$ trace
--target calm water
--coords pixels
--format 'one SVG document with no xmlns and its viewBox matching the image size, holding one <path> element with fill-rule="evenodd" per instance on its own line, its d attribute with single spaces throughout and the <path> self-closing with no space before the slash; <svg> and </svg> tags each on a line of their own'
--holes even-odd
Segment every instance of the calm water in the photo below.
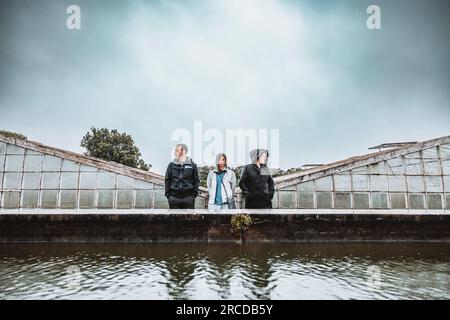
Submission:
<svg viewBox="0 0 450 320">
<path fill-rule="evenodd" d="M 0 299 L 231 299 L 450 299 L 450 244 L 247 244 L 243 246 L 227 244 L 12 244 L 0 244 Z"/>
</svg>

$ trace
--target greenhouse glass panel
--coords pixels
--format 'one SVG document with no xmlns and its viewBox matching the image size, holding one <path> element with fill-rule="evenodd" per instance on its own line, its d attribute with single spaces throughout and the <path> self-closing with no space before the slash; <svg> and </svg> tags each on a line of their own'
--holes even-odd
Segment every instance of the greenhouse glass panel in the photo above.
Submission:
<svg viewBox="0 0 450 320">
<path fill-rule="evenodd" d="M 61 190 L 60 193 L 61 198 L 60 203 L 60 208 L 65 209 L 73 209 L 77 207 L 77 190 Z"/>
<path fill-rule="evenodd" d="M 369 199 L 369 194 L 367 193 L 353 193 L 353 197 L 354 207 L 356 209 L 368 209 L 370 208 Z"/>
<path fill-rule="evenodd" d="M 314 192 L 299 192 L 298 195 L 298 207 L 301 208 L 310 208 L 310 209 L 314 208 Z"/>
<path fill-rule="evenodd" d="M 23 188 L 26 189 L 39 189 L 40 187 L 40 185 L 41 173 L 31 172 L 33 173 L 27 172 L 25 172 L 23 176 Z"/>
<path fill-rule="evenodd" d="M 25 190 L 23 191 L 22 192 L 22 207 L 25 208 L 37 208 L 38 204 L 38 199 L 39 191 L 37 190 Z"/>
<path fill-rule="evenodd" d="M 410 193 L 408 197 L 409 203 L 409 208 L 412 209 L 425 209 L 425 195 L 421 193 L 416 193 L 418 194 L 412 193 Z"/>
<path fill-rule="evenodd" d="M 98 208 L 101 209 L 109 209 L 113 208 L 114 200 L 114 190 L 99 190 L 98 193 Z"/>
<path fill-rule="evenodd" d="M 426 191 L 429 192 L 443 192 L 443 188 L 442 177 L 440 176 L 425 176 L 425 181 Z"/>
<path fill-rule="evenodd" d="M 444 188 L 446 192 L 450 192 L 450 176 L 443 176 L 444 180 Z"/>
<path fill-rule="evenodd" d="M 78 172 L 62 172 L 61 175 L 61 189 L 77 189 L 78 187 Z"/>
<path fill-rule="evenodd" d="M 20 147 L 12 144 L 7 144 L 7 150 L 6 154 L 17 155 L 24 155 L 25 151 L 25 148 Z"/>
<path fill-rule="evenodd" d="M 307 182 L 303 182 L 299 184 L 298 185 L 298 190 L 301 191 L 314 191 L 314 181 L 305 181 Z"/>
<path fill-rule="evenodd" d="M 423 176 L 407 176 L 407 183 L 408 191 L 411 192 L 424 192 L 424 185 Z"/>
<path fill-rule="evenodd" d="M 98 188 L 103 189 L 115 189 L 116 185 L 116 174 L 114 173 L 109 172 L 105 171 L 100 171 L 98 175 L 98 184 L 99 184 Z"/>
<path fill-rule="evenodd" d="M 392 175 L 388 177 L 389 183 L 389 190 L 392 191 L 406 191 L 406 187 L 405 176 L 396 176 Z"/>
<path fill-rule="evenodd" d="M 316 190 L 319 191 L 333 191 L 332 178 L 331 176 L 324 176 L 326 177 L 319 178 L 315 180 Z"/>
<path fill-rule="evenodd" d="M 351 191 L 351 175 L 334 175 L 334 179 L 335 189 L 337 191 Z"/>
<path fill-rule="evenodd" d="M 387 167 L 385 162 L 384 161 L 369 165 L 369 170 L 371 174 L 388 174 L 389 172 L 388 167 Z"/>
<path fill-rule="evenodd" d="M 26 155 L 41 155 L 42 157 L 42 153 L 31 149 L 26 149 L 25 152 Z"/>
<path fill-rule="evenodd" d="M 95 190 L 80 190 L 79 193 L 80 198 L 79 203 L 79 207 L 82 209 L 91 209 L 95 208 L 95 204 L 96 192 Z"/>
<path fill-rule="evenodd" d="M 279 207 L 278 196 L 278 192 L 275 192 L 275 193 L 272 199 L 271 204 L 272 202 L 272 206 L 274 209 L 278 209 Z"/>
<path fill-rule="evenodd" d="M 441 173 L 440 159 L 425 159 L 423 160 L 424 164 L 424 170 L 425 174 L 430 175 L 440 175 Z"/>
<path fill-rule="evenodd" d="M 388 182 L 387 175 L 372 175 L 370 176 L 371 184 L 371 190 L 374 191 L 387 191 L 388 189 Z"/>
<path fill-rule="evenodd" d="M 141 180 L 136 179 L 135 184 L 135 189 L 152 190 L 153 188 L 153 183 Z"/>
<path fill-rule="evenodd" d="M 335 195 L 335 208 L 338 209 L 350 209 L 351 207 L 351 197 L 350 192 L 336 192 Z"/>
<path fill-rule="evenodd" d="M 406 194 L 404 193 L 390 193 L 390 197 L 391 209 L 406 209 Z"/>
<path fill-rule="evenodd" d="M 63 158 L 62 167 L 62 171 L 79 171 L 80 169 L 80 164 L 70 160 L 64 159 Z"/>
<path fill-rule="evenodd" d="M 19 208 L 20 198 L 20 192 L 16 191 L 5 191 L 7 192 L 3 192 L 3 208 L 8 209 L 15 209 Z"/>
<path fill-rule="evenodd" d="M 134 187 L 135 179 L 127 176 L 122 175 L 118 175 L 118 179 L 117 186 L 118 189 L 134 189 Z"/>
<path fill-rule="evenodd" d="M 42 167 L 43 157 L 42 155 L 29 155 L 27 152 L 27 155 L 25 157 L 24 167 L 24 171 L 38 172 L 42 171 Z"/>
<path fill-rule="evenodd" d="M 195 200 L 194 207 L 197 208 L 205 208 L 205 202 L 204 198 L 198 197 L 196 197 Z"/>
<path fill-rule="evenodd" d="M 370 190 L 369 175 L 354 175 L 352 176 L 353 190 L 356 191 L 368 191 Z"/>
<path fill-rule="evenodd" d="M 169 208 L 167 199 L 164 194 L 165 193 L 164 188 L 159 187 L 155 186 L 154 195 L 154 207 L 157 208 Z"/>
<path fill-rule="evenodd" d="M 440 146 L 441 159 L 450 159 L 450 144 L 445 144 Z"/>
<path fill-rule="evenodd" d="M 450 210 L 450 193 L 446 193 L 446 209 Z"/>
<path fill-rule="evenodd" d="M 332 193 L 330 192 L 318 192 L 316 193 L 317 205 L 317 209 L 331 209 L 332 207 Z"/>
<path fill-rule="evenodd" d="M 2 142 L 0 142 L 0 155 L 6 154 L 6 143 Z"/>
<path fill-rule="evenodd" d="M 352 174 L 369 174 L 369 170 L 368 166 L 362 166 L 360 167 L 359 167 L 351 169 Z"/>
<path fill-rule="evenodd" d="M 21 185 L 22 173 L 20 172 L 6 172 L 4 175 L 3 189 L 12 189 L 19 190 L 21 189 Z"/>
<path fill-rule="evenodd" d="M 1 154 L 0 155 L 0 172 L 4 172 L 5 166 L 5 155 Z"/>
<path fill-rule="evenodd" d="M 443 174 L 448 175 L 450 175 L 450 160 L 441 160 L 443 172 Z"/>
<path fill-rule="evenodd" d="M 80 189 L 96 189 L 97 187 L 97 172 L 80 172 Z"/>
<path fill-rule="evenodd" d="M 289 191 L 279 190 L 279 198 L 280 208 L 295 208 L 296 206 L 296 200 L 295 195 L 296 197 L 296 192 L 294 191 Z"/>
<path fill-rule="evenodd" d="M 6 158 L 5 171 L 15 172 L 19 172 L 23 171 L 23 169 L 24 155 L 6 155 Z"/>
<path fill-rule="evenodd" d="M 56 190 L 42 190 L 41 193 L 41 207 L 44 208 L 53 209 L 57 207 L 57 199 L 58 191 Z"/>
<path fill-rule="evenodd" d="M 42 175 L 42 188 L 45 189 L 57 189 L 59 186 L 59 181 L 60 173 L 43 172 Z"/>
<path fill-rule="evenodd" d="M 387 168 L 387 173 L 390 175 L 404 175 L 405 173 L 405 167 L 403 161 L 404 160 L 400 157 L 396 158 L 394 158 L 387 160 L 386 164 Z"/>
<path fill-rule="evenodd" d="M 442 194 L 438 193 L 427 193 L 427 203 L 428 209 L 433 210 L 439 210 L 443 209 L 442 198 Z"/>
<path fill-rule="evenodd" d="M 428 158 L 435 159 L 439 158 L 438 153 L 437 147 L 431 147 L 433 148 L 429 148 L 422 150 L 422 158 Z"/>
<path fill-rule="evenodd" d="M 387 193 L 372 193 L 372 207 L 375 209 L 387 209 L 388 207 Z"/>
<path fill-rule="evenodd" d="M 423 174 L 421 159 L 411 159 L 407 158 L 406 161 L 406 174 Z"/>
<path fill-rule="evenodd" d="M 43 165 L 43 171 L 60 171 L 61 167 L 61 158 L 56 157 L 48 155 L 46 155 L 44 156 Z"/>
<path fill-rule="evenodd" d="M 128 209 L 132 208 L 133 204 L 133 190 L 118 190 L 117 193 L 117 202 L 116 207 L 119 209 Z"/>
<path fill-rule="evenodd" d="M 92 166 L 82 165 L 80 165 L 80 171 L 85 172 L 92 172 L 97 171 L 97 168 Z"/>
<path fill-rule="evenodd" d="M 151 190 L 136 190 L 135 208 L 139 208 L 143 209 L 147 208 L 151 208 L 152 206 L 153 198 L 152 200 L 153 191 Z"/>
</svg>

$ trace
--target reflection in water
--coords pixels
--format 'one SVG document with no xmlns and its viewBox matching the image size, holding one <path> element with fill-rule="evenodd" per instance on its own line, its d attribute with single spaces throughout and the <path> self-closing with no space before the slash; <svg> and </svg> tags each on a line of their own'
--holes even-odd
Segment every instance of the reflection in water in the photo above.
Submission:
<svg viewBox="0 0 450 320">
<path fill-rule="evenodd" d="M 0 299 L 450 299 L 450 244 L 393 244 L 247 244 L 243 246 L 228 244 L 0 244 Z"/>
</svg>

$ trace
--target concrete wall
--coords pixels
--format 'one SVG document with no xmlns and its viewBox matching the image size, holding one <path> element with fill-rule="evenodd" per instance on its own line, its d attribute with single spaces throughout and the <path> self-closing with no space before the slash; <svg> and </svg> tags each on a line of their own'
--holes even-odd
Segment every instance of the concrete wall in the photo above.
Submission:
<svg viewBox="0 0 450 320">
<path fill-rule="evenodd" d="M 93 242 L 129 241 L 148 242 L 225 242 L 236 241 L 240 238 L 238 233 L 233 232 L 230 221 L 231 214 L 205 214 L 193 213 L 139 214 L 27 214 L 21 213 L 0 214 L 0 242 L 18 241 Z M 433 215 L 361 214 L 270 214 L 250 214 L 254 222 L 247 231 L 246 238 L 247 242 L 260 241 L 317 242 L 378 241 L 450 241 L 450 215 Z"/>
</svg>

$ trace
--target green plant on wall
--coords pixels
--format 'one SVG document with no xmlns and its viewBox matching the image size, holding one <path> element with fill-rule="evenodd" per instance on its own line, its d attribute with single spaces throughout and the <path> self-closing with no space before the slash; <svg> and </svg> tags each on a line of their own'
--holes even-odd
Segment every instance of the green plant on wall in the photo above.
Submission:
<svg viewBox="0 0 450 320">
<path fill-rule="evenodd" d="M 233 231 L 239 233 L 240 238 L 240 242 L 243 243 L 245 242 L 246 234 L 247 231 L 253 222 L 251 217 L 249 215 L 240 213 L 241 214 L 236 214 L 231 217 L 231 224 Z"/>
</svg>

